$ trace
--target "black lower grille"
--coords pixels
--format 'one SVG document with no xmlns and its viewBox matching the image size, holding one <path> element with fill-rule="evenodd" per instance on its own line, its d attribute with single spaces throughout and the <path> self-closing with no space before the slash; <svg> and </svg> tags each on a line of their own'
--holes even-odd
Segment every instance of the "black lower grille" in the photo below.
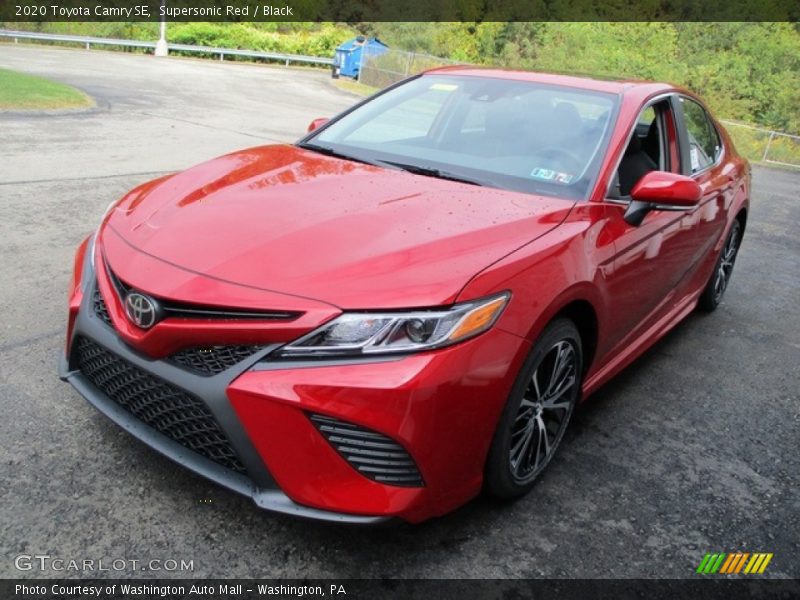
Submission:
<svg viewBox="0 0 800 600">
<path fill-rule="evenodd" d="M 123 408 L 149 426 L 183 446 L 229 469 L 242 473 L 246 470 L 219 425 L 203 402 L 179 388 L 149 374 L 101 346 L 86 338 L 80 337 L 75 340 L 74 358 L 79 370 L 92 384 Z"/>
<path fill-rule="evenodd" d="M 95 283 L 92 301 L 93 301 L 93 308 L 95 313 L 106 325 L 113 326 L 106 304 L 96 283 Z"/>
<path fill-rule="evenodd" d="M 421 475 L 413 459 L 403 447 L 391 438 L 360 426 L 322 415 L 312 414 L 310 419 L 325 438 L 348 463 L 366 477 L 384 484 L 409 487 L 423 487 L 424 483 Z"/>
<path fill-rule="evenodd" d="M 184 367 L 204 375 L 214 375 L 220 373 L 242 361 L 261 349 L 261 346 L 241 345 L 235 345 L 221 346 L 216 346 L 187 348 L 178 352 L 170 357 L 171 360 Z"/>
</svg>

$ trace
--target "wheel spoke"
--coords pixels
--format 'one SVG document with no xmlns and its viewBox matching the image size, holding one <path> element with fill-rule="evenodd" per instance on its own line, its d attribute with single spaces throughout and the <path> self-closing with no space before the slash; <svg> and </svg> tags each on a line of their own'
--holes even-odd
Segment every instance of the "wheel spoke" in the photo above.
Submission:
<svg viewBox="0 0 800 600">
<path fill-rule="evenodd" d="M 541 399 L 541 393 L 539 388 L 538 377 L 538 366 L 537 368 L 534 372 L 532 377 L 532 381 L 537 400 Z"/>
<path fill-rule="evenodd" d="M 544 393 L 545 398 L 556 392 L 559 386 L 562 382 L 562 376 L 570 364 L 572 356 L 572 348 L 567 342 L 559 342 L 556 346 L 556 356 L 546 391 Z"/>
<path fill-rule="evenodd" d="M 570 374 L 564 385 L 562 385 L 559 391 L 547 398 L 542 404 L 543 408 L 548 409 L 565 409 L 569 407 L 570 401 L 556 402 L 561 398 L 569 391 L 571 390 L 575 382 L 574 374 Z"/>
<path fill-rule="evenodd" d="M 511 451 L 511 463 L 515 473 L 519 474 L 522 463 L 522 459 L 526 452 L 533 436 L 534 431 L 534 427 L 527 427 L 525 430 L 525 434 L 522 439 L 520 439 Z"/>
<path fill-rule="evenodd" d="M 544 406 L 545 409 L 550 410 L 568 410 L 570 406 L 570 402 L 566 401 L 564 402 L 560 402 L 548 404 Z"/>
<path fill-rule="evenodd" d="M 544 422 L 540 416 L 536 418 L 537 428 L 539 431 L 538 445 L 544 446 L 544 455 L 541 459 L 546 460 L 550 452 L 550 446 L 548 438 L 548 432 Z M 535 467 L 539 465 L 539 448 L 537 445 L 537 455 L 535 465 Z"/>
<path fill-rule="evenodd" d="M 533 409 L 527 409 L 527 410 L 519 412 L 515 420 L 515 424 L 522 420 L 526 420 L 530 418 L 531 417 L 533 413 Z"/>
<path fill-rule="evenodd" d="M 714 287 L 714 292 L 717 297 L 721 296 L 724 291 L 726 278 L 725 273 L 721 265 L 717 271 L 717 275 Z"/>
</svg>

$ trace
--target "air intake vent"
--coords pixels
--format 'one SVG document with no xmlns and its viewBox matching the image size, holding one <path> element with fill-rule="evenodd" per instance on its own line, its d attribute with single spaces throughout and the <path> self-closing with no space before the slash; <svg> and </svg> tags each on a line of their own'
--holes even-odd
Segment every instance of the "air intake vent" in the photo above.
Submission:
<svg viewBox="0 0 800 600">
<path fill-rule="evenodd" d="M 237 364 L 260 350 L 262 346 L 244 345 L 219 345 L 206 347 L 195 347 L 182 350 L 172 355 L 171 360 L 186 368 L 206 376 L 218 374 Z"/>
<path fill-rule="evenodd" d="M 204 403 L 186 392 L 145 372 L 114 353 L 86 338 L 78 337 L 74 343 L 74 361 L 81 373 L 98 389 L 131 414 L 150 427 L 185 447 L 227 468 L 243 473 L 245 469 L 224 433 Z"/>
<path fill-rule="evenodd" d="M 93 308 L 96 315 L 108 326 L 113 326 L 107 307 L 96 282 L 95 281 L 93 296 Z"/>
<path fill-rule="evenodd" d="M 424 483 L 414 460 L 402 446 L 387 436 L 359 426 L 322 415 L 312 414 L 310 419 L 325 438 L 347 462 L 364 476 L 383 484 L 408 487 L 423 487 Z"/>
</svg>

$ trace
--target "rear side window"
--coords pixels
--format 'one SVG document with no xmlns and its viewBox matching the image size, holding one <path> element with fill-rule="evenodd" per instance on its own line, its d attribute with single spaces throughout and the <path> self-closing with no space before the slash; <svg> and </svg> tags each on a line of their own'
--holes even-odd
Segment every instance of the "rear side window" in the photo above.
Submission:
<svg viewBox="0 0 800 600">
<path fill-rule="evenodd" d="M 690 164 L 692 173 L 696 173 L 706 168 L 715 162 L 721 151 L 721 143 L 715 127 L 701 105 L 685 97 L 680 97 L 688 135 Z"/>
</svg>

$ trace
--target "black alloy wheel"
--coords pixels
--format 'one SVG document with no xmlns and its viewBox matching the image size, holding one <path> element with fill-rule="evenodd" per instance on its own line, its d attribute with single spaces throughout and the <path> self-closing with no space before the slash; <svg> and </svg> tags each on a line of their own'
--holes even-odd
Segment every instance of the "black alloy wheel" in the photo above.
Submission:
<svg viewBox="0 0 800 600">
<path fill-rule="evenodd" d="M 560 443 L 580 395 L 583 363 L 580 334 L 574 324 L 566 319 L 559 319 L 548 325 L 532 349 L 508 400 L 493 440 L 486 466 L 485 486 L 488 493 L 500 498 L 513 498 L 527 493 L 550 462 Z"/>
</svg>

